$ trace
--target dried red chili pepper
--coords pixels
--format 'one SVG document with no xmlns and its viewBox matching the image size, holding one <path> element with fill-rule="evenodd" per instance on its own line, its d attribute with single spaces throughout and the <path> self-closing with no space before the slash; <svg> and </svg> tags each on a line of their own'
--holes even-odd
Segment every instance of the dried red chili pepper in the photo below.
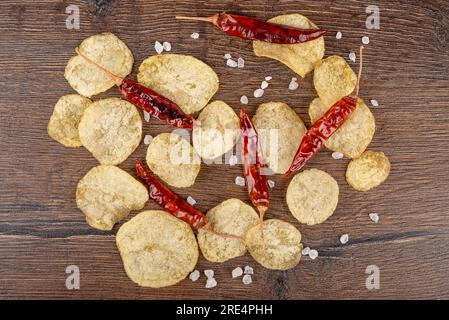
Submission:
<svg viewBox="0 0 449 320">
<path fill-rule="evenodd" d="M 261 222 L 269 204 L 269 194 L 268 190 L 267 177 L 260 172 L 263 167 L 262 160 L 262 154 L 257 132 L 248 115 L 242 108 L 240 111 L 240 122 L 242 145 L 242 153 L 243 173 L 246 181 L 249 197 L 253 204 L 259 210 Z"/>
<path fill-rule="evenodd" d="M 196 20 L 209 22 L 213 24 L 221 30 L 229 35 L 234 36 L 247 40 L 257 40 L 271 43 L 282 44 L 295 44 L 302 43 L 316 39 L 324 35 L 327 31 L 320 29 L 300 29 L 267 22 L 262 20 L 256 19 L 246 16 L 222 13 L 218 13 L 210 17 L 196 17 L 176 16 L 176 19 Z"/>
<path fill-rule="evenodd" d="M 121 78 L 113 74 L 80 52 L 78 48 L 76 48 L 75 52 L 87 61 L 95 65 L 112 79 L 122 93 L 125 99 L 132 103 L 141 109 L 147 112 L 152 116 L 169 124 L 179 128 L 193 128 L 193 124 L 194 120 L 192 116 L 187 115 L 181 110 L 177 104 L 154 91 L 132 80 L 125 78 Z"/>
<path fill-rule="evenodd" d="M 294 172 L 300 170 L 310 158 L 318 152 L 326 141 L 338 130 L 349 117 L 356 108 L 357 104 L 357 99 L 359 91 L 359 86 L 362 72 L 363 54 L 363 46 L 360 49 L 360 63 L 358 79 L 354 97 L 352 96 L 346 96 L 334 104 L 320 119 L 316 121 L 303 138 L 296 154 L 289 169 L 286 173 L 286 177 L 290 175 Z"/>
</svg>

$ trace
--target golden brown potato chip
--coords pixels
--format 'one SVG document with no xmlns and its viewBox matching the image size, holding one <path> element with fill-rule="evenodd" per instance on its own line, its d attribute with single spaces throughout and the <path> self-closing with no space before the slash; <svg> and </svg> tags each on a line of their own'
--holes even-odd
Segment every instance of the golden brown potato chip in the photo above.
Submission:
<svg viewBox="0 0 449 320">
<path fill-rule="evenodd" d="M 196 121 L 196 125 L 194 128 L 192 137 L 193 139 L 193 145 L 195 149 L 202 158 L 210 160 L 215 159 L 232 149 L 238 139 L 240 131 L 239 117 L 235 113 L 231 107 L 222 101 L 214 101 L 206 106 L 201 112 Z"/>
<path fill-rule="evenodd" d="M 247 231 L 253 226 L 258 223 L 258 215 L 252 207 L 244 203 L 238 199 L 228 199 L 210 210 L 207 215 L 212 228 L 216 231 L 225 234 L 235 235 L 245 237 Z M 206 259 L 212 262 L 223 262 L 233 258 L 245 255 L 246 249 L 244 241 L 239 239 L 223 237 L 199 228 L 198 235 L 198 243 L 203 254 Z"/>
<path fill-rule="evenodd" d="M 117 167 L 109 165 L 100 165 L 93 168 L 79 181 L 76 191 L 76 200 L 78 208 L 85 214 L 88 224 L 97 229 L 102 230 L 111 230 L 115 224 L 127 216 L 133 210 L 142 209 L 149 198 L 147 189 L 139 182 L 126 172 Z"/>
<path fill-rule="evenodd" d="M 342 98 L 349 95 L 354 91 L 357 82 L 357 78 L 354 72 L 345 60 L 345 59 L 339 56 L 331 56 L 321 61 L 316 65 L 313 79 L 315 88 L 324 105 L 330 107 Z"/>
<path fill-rule="evenodd" d="M 353 188 L 359 191 L 367 191 L 382 184 L 388 177 L 390 170 L 390 163 L 388 157 L 382 152 L 376 152 L 369 150 L 366 151 L 358 158 L 351 160 L 346 171 L 346 180 Z"/>
<path fill-rule="evenodd" d="M 176 54 L 159 54 L 148 58 L 143 61 L 139 68 L 139 72 L 137 76 L 138 81 L 143 85 L 149 87 L 167 98 L 175 102 L 186 114 L 192 114 L 201 110 L 218 90 L 219 82 L 218 77 L 214 71 L 206 64 L 192 56 Z"/>
<path fill-rule="evenodd" d="M 189 142 L 180 135 L 173 133 L 161 133 L 154 138 L 148 147 L 146 158 L 147 163 L 150 169 L 164 181 L 168 184 L 172 186 L 181 188 L 193 185 L 200 170 L 200 158 Z"/>
<path fill-rule="evenodd" d="M 82 146 L 79 136 L 78 130 L 78 126 L 85 109 L 93 102 L 89 99 L 76 94 L 70 94 L 61 97 L 55 105 L 54 110 L 47 127 L 47 131 L 50 137 L 67 147 L 77 147 Z"/>
<path fill-rule="evenodd" d="M 305 43 L 288 45 L 270 43 L 258 41 L 253 41 L 253 49 L 256 56 L 267 57 L 277 60 L 288 66 L 292 70 L 303 78 L 314 69 L 314 65 L 323 58 L 325 50 L 324 37 L 319 38 Z M 269 22 L 304 29 L 318 29 L 318 27 L 306 17 L 299 14 L 289 14 L 275 17 L 267 21 Z"/>
<path fill-rule="evenodd" d="M 375 119 L 368 106 L 359 97 L 357 104 L 357 108 L 339 129 L 326 141 L 325 146 L 330 150 L 340 152 L 349 158 L 354 158 L 360 156 L 366 149 L 372 140 L 375 130 Z M 320 98 L 316 98 L 311 102 L 309 109 L 309 114 L 312 123 L 316 122 L 331 106 L 326 106 L 321 102 Z"/>
<path fill-rule="evenodd" d="M 268 102 L 259 106 L 255 115 L 252 120 L 257 130 L 259 135 L 264 157 L 264 162 L 268 163 L 270 168 L 273 172 L 282 174 L 286 172 L 289 168 L 302 139 L 307 130 L 303 122 L 293 109 L 290 108 L 287 104 L 279 102 Z"/>
<path fill-rule="evenodd" d="M 286 200 L 290 211 L 299 222 L 309 225 L 314 225 L 322 223 L 328 219 L 333 213 L 337 207 L 339 195 L 339 187 L 334 178 L 325 172 L 317 169 L 309 169 L 301 172 L 294 177 L 290 183 L 287 190 Z"/>
<path fill-rule="evenodd" d="M 81 42 L 79 47 L 80 51 L 88 57 L 117 76 L 124 77 L 131 73 L 134 60 L 132 53 L 129 49 L 118 37 L 111 33 L 102 33 L 90 37 Z M 77 55 L 70 59 L 65 69 L 65 77 L 73 89 L 83 96 L 90 97 L 105 91 L 114 86 L 114 82 L 107 75 L 92 64 L 88 62 L 81 57 Z"/>
<path fill-rule="evenodd" d="M 120 228 L 117 234 L 116 241 L 120 254 L 122 258 L 125 270 L 129 278 L 140 286 L 157 288 L 170 286 L 175 284 L 186 278 L 189 273 L 193 270 L 197 262 L 199 254 L 196 240 L 191 228 L 184 222 L 163 211 L 153 210 L 155 211 L 145 211 L 138 214 Z"/>
<path fill-rule="evenodd" d="M 135 106 L 128 102 L 119 98 L 109 98 L 96 101 L 89 106 L 85 111 L 79 124 L 79 135 L 83 146 L 102 164 L 116 165 L 126 160 L 131 153 L 136 149 L 140 142 L 142 134 L 142 121 L 139 113 Z"/>
<path fill-rule="evenodd" d="M 281 270 L 285 270 L 293 268 L 299 263 L 301 256 L 301 252 L 303 247 L 301 243 L 301 233 L 291 224 L 281 220 L 275 219 L 263 221 L 263 240 L 262 238 L 261 225 L 259 224 L 253 227 L 247 232 L 245 241 L 248 251 L 255 260 L 264 267 L 268 269 Z"/>
</svg>

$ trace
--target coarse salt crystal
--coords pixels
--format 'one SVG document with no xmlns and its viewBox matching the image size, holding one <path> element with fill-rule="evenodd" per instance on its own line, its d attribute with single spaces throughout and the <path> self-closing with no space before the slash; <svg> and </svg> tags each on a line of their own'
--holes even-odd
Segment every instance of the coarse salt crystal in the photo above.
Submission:
<svg viewBox="0 0 449 320">
<path fill-rule="evenodd" d="M 240 100 L 241 104 L 245 104 L 244 105 L 248 104 L 249 101 L 248 100 L 247 96 L 243 95 L 244 96 L 241 96 Z"/>
<path fill-rule="evenodd" d="M 290 82 L 289 85 L 289 90 L 296 90 L 299 86 L 299 84 L 297 82 L 297 78 L 295 77 L 293 77 Z"/>
<path fill-rule="evenodd" d="M 272 80 L 272 76 L 267 76 L 266 75 L 265 80 L 268 81 Z"/>
<path fill-rule="evenodd" d="M 233 68 L 237 67 L 238 63 L 235 61 L 231 59 L 228 59 L 226 63 L 227 65 L 228 66 L 232 68 Z"/>
<path fill-rule="evenodd" d="M 228 59 L 227 60 L 232 58 L 231 54 L 227 53 L 224 55 L 224 59 Z"/>
<path fill-rule="evenodd" d="M 168 51 L 172 51 L 171 50 L 172 47 L 170 42 L 163 42 L 163 46 L 164 50 Z"/>
<path fill-rule="evenodd" d="M 333 152 L 332 154 L 332 158 L 336 160 L 338 160 L 343 159 L 344 155 L 340 152 Z"/>
<path fill-rule="evenodd" d="M 336 37 L 337 41 L 338 40 L 342 39 L 342 33 L 341 32 L 337 32 Z"/>
<path fill-rule="evenodd" d="M 350 52 L 349 57 L 349 58 L 352 62 L 356 62 L 356 54 L 354 52 Z"/>
<path fill-rule="evenodd" d="M 156 41 L 155 44 L 155 51 L 159 54 L 163 52 L 164 48 L 162 44 L 158 41 Z"/>
<path fill-rule="evenodd" d="M 205 288 L 212 288 L 217 286 L 217 282 L 215 278 L 208 278 L 206 282 Z"/>
<path fill-rule="evenodd" d="M 373 99 L 371 100 L 370 101 L 371 105 L 374 107 L 378 107 L 379 106 L 379 102 L 377 100 Z"/>
<path fill-rule="evenodd" d="M 265 81 L 262 81 L 261 85 L 261 89 L 266 89 L 268 86 L 269 85 L 267 81 L 263 80 Z"/>
<path fill-rule="evenodd" d="M 200 277 L 200 272 L 197 270 L 193 271 L 191 274 L 190 272 L 189 279 L 194 282 L 198 280 Z"/>
<path fill-rule="evenodd" d="M 144 113 L 144 120 L 147 122 L 149 122 L 151 117 L 150 114 L 146 111 L 142 112 Z"/>
<path fill-rule="evenodd" d="M 259 98 L 263 96 L 264 92 L 264 90 L 260 88 L 258 90 L 257 88 L 254 92 L 254 96 L 255 98 Z"/>
<path fill-rule="evenodd" d="M 214 277 L 214 271 L 210 269 L 208 269 L 204 270 L 204 272 L 205 276 L 209 279 Z"/>
<path fill-rule="evenodd" d="M 309 255 L 310 251 L 310 247 L 306 247 L 304 248 L 303 248 L 302 252 L 301 252 L 303 256 L 305 256 Z"/>
<path fill-rule="evenodd" d="M 370 42 L 370 40 L 368 36 L 364 36 L 363 38 L 362 36 L 362 42 L 364 45 L 368 45 Z"/>
<path fill-rule="evenodd" d="M 232 166 L 236 165 L 238 161 L 238 159 L 236 155 L 232 155 L 229 159 L 229 165 Z"/>
<path fill-rule="evenodd" d="M 145 135 L 144 139 L 144 143 L 145 145 L 149 145 L 151 142 L 153 138 L 151 135 Z"/>
<path fill-rule="evenodd" d="M 269 187 L 272 188 L 274 188 L 275 184 L 275 182 L 274 181 L 269 179 L 267 182 Z"/>
<path fill-rule="evenodd" d="M 193 39 L 198 39 L 199 37 L 199 33 L 195 32 L 193 33 L 189 36 Z"/>
<path fill-rule="evenodd" d="M 243 275 L 243 271 L 241 267 L 238 267 L 232 270 L 232 278 L 234 278 L 239 277 Z"/>
<path fill-rule="evenodd" d="M 243 58 L 239 57 L 237 61 L 237 67 L 240 68 L 244 68 L 244 65 L 245 63 Z"/>
<path fill-rule="evenodd" d="M 342 236 L 341 234 L 340 241 L 342 244 L 346 244 L 349 240 L 349 238 L 348 234 L 343 234 Z"/>
<path fill-rule="evenodd" d="M 238 175 L 235 179 L 235 184 L 241 186 L 245 186 L 245 179 L 243 177 L 239 176 Z"/>
<path fill-rule="evenodd" d="M 193 197 L 189 196 L 187 197 L 187 201 L 191 206 L 192 204 L 192 206 L 196 204 L 196 201 Z"/>
<path fill-rule="evenodd" d="M 309 257 L 313 260 L 317 258 L 318 256 L 318 251 L 314 249 L 311 249 L 309 252 Z"/>
<path fill-rule="evenodd" d="M 377 213 L 370 213 L 369 216 L 372 221 L 376 223 L 378 223 L 379 219 L 379 217 Z"/>
<path fill-rule="evenodd" d="M 252 279 L 251 275 L 247 274 L 248 275 L 244 275 L 242 279 L 242 282 L 246 285 L 250 284 L 252 283 Z"/>
<path fill-rule="evenodd" d="M 253 268 L 249 266 L 245 266 L 244 270 L 244 274 L 254 274 L 254 272 Z"/>
</svg>

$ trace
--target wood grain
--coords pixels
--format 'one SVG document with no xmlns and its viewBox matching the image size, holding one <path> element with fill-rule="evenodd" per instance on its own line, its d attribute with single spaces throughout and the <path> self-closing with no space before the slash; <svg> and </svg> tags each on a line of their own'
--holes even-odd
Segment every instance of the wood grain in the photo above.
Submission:
<svg viewBox="0 0 449 320">
<path fill-rule="evenodd" d="M 446 1 L 313 1 L 227 1 L 223 0 L 137 1 L 107 1 L 5 0 L 0 2 L 0 151 L 0 298 L 169 299 L 195 298 L 200 299 L 310 299 L 449 298 L 449 187 L 449 130 L 448 119 L 449 87 L 449 11 Z M 176 286 L 157 290 L 137 287 L 125 276 L 114 240 L 117 227 L 111 232 L 100 232 L 89 227 L 75 204 L 75 187 L 78 181 L 96 162 L 85 149 L 66 149 L 48 137 L 45 127 L 59 96 L 73 92 L 63 77 L 64 66 L 82 39 L 99 32 L 112 31 L 127 43 L 135 56 L 134 77 L 138 66 L 145 57 L 155 54 L 154 41 L 171 41 L 173 52 L 194 55 L 212 66 L 220 77 L 220 90 L 214 98 L 224 100 L 238 110 L 240 96 L 244 94 L 251 98 L 247 110 L 253 115 L 259 103 L 276 100 L 286 102 L 308 123 L 307 106 L 315 96 L 310 76 L 300 82 L 299 91 L 288 91 L 288 84 L 294 73 L 277 62 L 254 56 L 250 43 L 227 37 L 209 25 L 173 20 L 174 14 L 209 15 L 222 10 L 250 15 L 263 19 L 284 13 L 301 12 L 329 32 L 326 38 L 326 55 L 338 54 L 347 57 L 350 51 L 357 49 L 364 34 L 372 39 L 365 51 L 366 65 L 362 89 L 362 98 L 379 100 L 381 106 L 371 109 L 376 117 L 377 131 L 370 148 L 384 151 L 392 162 L 392 172 L 385 184 L 367 193 L 356 192 L 345 183 L 344 176 L 347 160 L 337 161 L 332 159 L 329 151 L 323 151 L 307 165 L 325 170 L 337 179 L 341 194 L 337 212 L 322 225 L 311 227 L 299 225 L 288 211 L 284 198 L 288 180 L 280 176 L 273 177 L 276 185 L 272 192 L 272 206 L 266 216 L 284 219 L 295 224 L 303 234 L 304 244 L 317 249 L 320 255 L 315 262 L 305 258 L 295 269 L 284 272 L 266 270 L 257 265 L 248 255 L 222 264 L 212 264 L 200 258 L 198 270 L 214 268 L 219 285 L 212 290 L 204 289 L 204 276 L 197 284 L 186 280 Z M 233 184 L 235 176 L 241 175 L 241 168 L 222 165 L 203 165 L 197 182 L 192 188 L 177 190 L 183 196 L 193 195 L 203 211 L 232 196 L 247 201 L 245 190 Z M 381 30 L 365 30 L 365 7 L 370 4 L 377 4 L 381 11 Z M 65 288 L 65 268 L 73 263 L 81 270 L 81 290 L 70 291 Z M 254 282 L 248 287 L 230 276 L 231 269 L 249 264 L 255 268 Z M 80 5 L 81 30 L 65 29 L 65 8 L 70 4 Z M 373 264 L 380 268 L 381 289 L 369 291 L 365 288 L 366 267 Z M 245 69 L 226 68 L 223 55 L 228 52 L 245 59 Z M 252 98 L 252 93 L 267 74 L 274 78 L 262 99 Z M 134 160 L 145 157 L 144 144 L 120 167 L 131 173 Z M 143 130 L 152 135 L 170 130 L 167 126 L 152 120 Z M 380 214 L 380 222 L 376 225 L 367 218 L 370 211 Z M 349 233 L 350 242 L 343 247 L 338 240 L 342 233 Z M 197 41 L 190 38 L 191 32 L 200 32 Z M 117 95 L 117 91 L 111 90 L 99 97 Z M 343 33 L 343 40 L 335 40 L 337 30 Z"/>
</svg>

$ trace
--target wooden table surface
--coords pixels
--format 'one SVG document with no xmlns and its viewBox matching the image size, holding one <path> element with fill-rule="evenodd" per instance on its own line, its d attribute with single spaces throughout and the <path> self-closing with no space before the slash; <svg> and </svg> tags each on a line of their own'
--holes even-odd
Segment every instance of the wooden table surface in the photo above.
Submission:
<svg viewBox="0 0 449 320">
<path fill-rule="evenodd" d="M 297 1 L 273 0 L 263 1 L 191 0 L 169 1 L 59 1 L 54 0 L 22 1 L 2 0 L 0 7 L 0 298 L 167 299 L 310 299 L 449 298 L 449 54 L 449 11 L 446 1 L 347 1 Z M 275 61 L 254 56 L 251 43 L 227 37 L 208 24 L 179 22 L 174 19 L 174 14 L 209 15 L 224 10 L 266 19 L 280 14 L 300 12 L 330 32 L 326 35 L 326 56 L 337 54 L 347 58 L 350 51 L 357 50 L 365 34 L 372 40 L 365 50 L 366 61 L 362 91 L 364 100 L 377 99 L 381 106 L 371 108 L 376 120 L 376 133 L 369 148 L 386 152 L 391 161 L 393 171 L 382 186 L 365 193 L 356 192 L 343 179 L 348 160 L 333 160 L 328 150 L 321 151 L 307 166 L 328 171 L 340 185 L 339 205 L 334 215 L 323 224 L 311 227 L 300 225 L 289 212 L 284 198 L 289 180 L 281 176 L 273 177 L 276 185 L 271 194 L 272 205 L 266 217 L 283 219 L 295 224 L 302 233 L 304 244 L 318 250 L 320 256 L 315 260 L 304 258 L 296 268 L 284 272 L 265 270 L 248 255 L 220 264 L 209 263 L 201 256 L 197 266 L 200 271 L 212 267 L 219 285 L 213 289 L 204 289 L 204 275 L 196 284 L 187 279 L 172 287 L 156 289 L 138 287 L 126 276 L 115 243 L 116 226 L 112 232 L 100 232 L 87 225 L 75 202 L 75 188 L 78 181 L 96 162 L 84 148 L 68 149 L 49 138 L 46 127 L 54 105 L 60 96 L 73 92 L 63 76 L 64 68 L 74 49 L 85 37 L 107 30 L 118 35 L 132 50 L 135 60 L 132 77 L 143 59 L 155 53 L 155 40 L 172 42 L 172 52 L 193 55 L 210 65 L 220 77 L 220 90 L 213 99 L 223 99 L 238 110 L 240 95 L 250 96 L 247 108 L 252 115 L 260 102 L 283 101 L 293 107 L 308 125 L 307 107 L 315 95 L 310 76 L 299 80 L 300 88 L 294 92 L 287 89 L 294 72 Z M 226 199 L 236 197 L 248 202 L 244 188 L 234 185 L 234 178 L 241 173 L 241 166 L 203 165 L 195 186 L 177 191 L 184 196 L 193 195 L 199 208 L 205 211 Z M 71 4 L 80 6 L 81 30 L 68 30 L 65 25 L 66 7 Z M 252 285 L 244 286 L 239 279 L 231 279 L 231 269 L 246 265 L 254 266 L 255 272 Z M 366 30 L 366 5 L 375 4 L 380 8 L 380 30 Z M 66 270 L 68 265 L 77 265 L 80 270 L 81 290 L 66 290 Z M 380 271 L 380 290 L 368 290 L 365 285 L 368 265 L 377 265 Z M 245 69 L 227 68 L 222 55 L 228 53 L 245 58 Z M 251 94 L 268 74 L 274 77 L 263 98 L 254 98 Z M 154 135 L 171 129 L 153 120 L 144 124 L 144 133 Z M 121 167 L 131 173 L 134 160 L 144 157 L 146 149 L 143 143 Z M 376 225 L 367 217 L 370 212 L 379 213 L 380 221 Z M 349 233 L 349 244 L 340 245 L 339 236 Z M 119 94 L 112 89 L 96 98 Z M 200 32 L 199 40 L 190 39 L 191 32 Z M 335 40 L 337 30 L 343 33 L 343 40 Z M 152 203 L 145 208 L 157 208 Z"/>
</svg>

